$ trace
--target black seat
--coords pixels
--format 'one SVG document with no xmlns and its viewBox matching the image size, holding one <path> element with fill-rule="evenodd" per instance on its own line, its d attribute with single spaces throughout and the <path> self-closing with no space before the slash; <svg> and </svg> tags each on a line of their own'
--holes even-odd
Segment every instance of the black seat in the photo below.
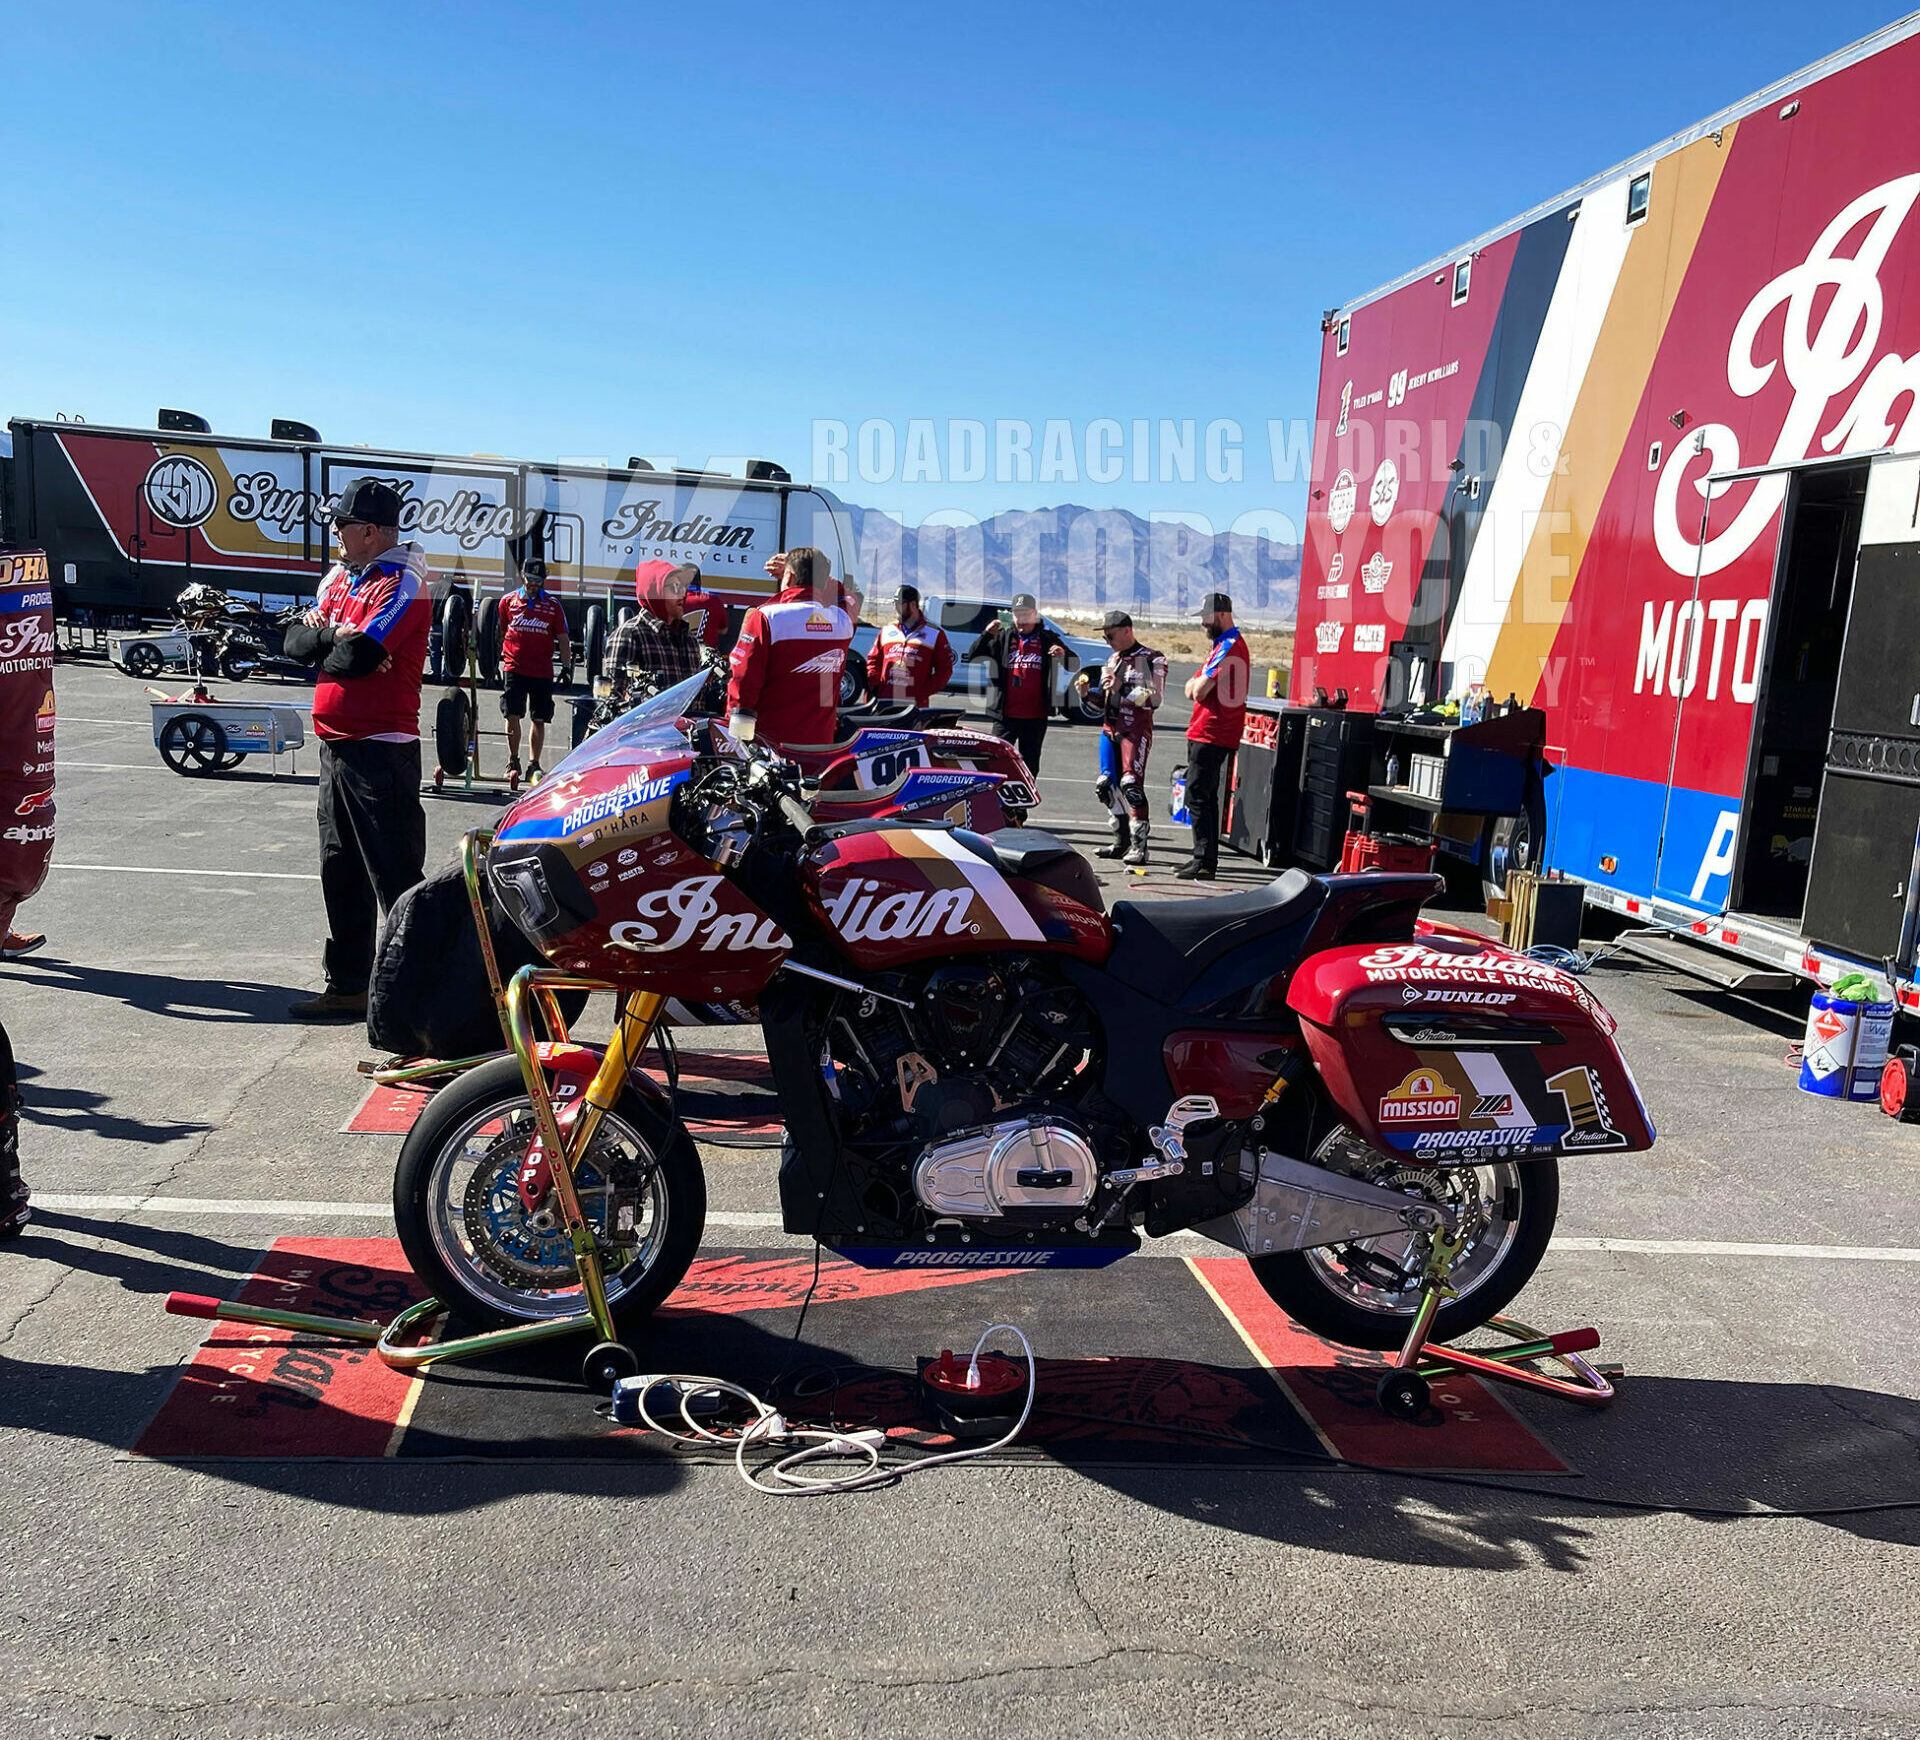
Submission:
<svg viewBox="0 0 1920 1740">
<path fill-rule="evenodd" d="M 1329 891 L 1326 881 L 1292 868 L 1262 887 L 1244 894 L 1143 902 L 1121 901 L 1114 906 L 1115 945 L 1106 970 L 1162 1003 L 1199 1006 L 1231 991 L 1271 979 L 1291 965 Z"/>
<path fill-rule="evenodd" d="M 1068 842 L 1040 828 L 1003 828 L 985 837 L 963 830 L 957 835 L 972 849 L 979 851 L 974 841 L 984 841 L 992 862 L 1006 875 L 1031 876 L 1064 858 L 1077 856 L 1076 849 Z"/>
</svg>

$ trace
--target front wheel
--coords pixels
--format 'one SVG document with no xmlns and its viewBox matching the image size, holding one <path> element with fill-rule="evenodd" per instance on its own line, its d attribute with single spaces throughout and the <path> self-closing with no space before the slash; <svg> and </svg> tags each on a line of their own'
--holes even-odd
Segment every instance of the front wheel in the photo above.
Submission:
<svg viewBox="0 0 1920 1740">
<path fill-rule="evenodd" d="M 1558 1214 L 1558 1166 L 1551 1159 L 1444 1168 L 1406 1166 L 1381 1156 L 1377 1167 L 1359 1173 L 1369 1182 L 1460 1210 L 1476 1224 L 1449 1277 L 1456 1292 L 1438 1311 L 1431 1338 L 1440 1343 L 1468 1332 L 1502 1311 L 1528 1283 L 1543 1258 Z M 1401 1346 L 1420 1299 L 1420 1279 L 1430 1246 L 1425 1234 L 1404 1233 L 1304 1251 L 1252 1258 L 1249 1265 L 1265 1291 L 1297 1323 L 1328 1340 L 1381 1351 Z"/>
<path fill-rule="evenodd" d="M 434 1095 L 403 1146 L 394 1180 L 394 1208 L 401 1245 L 415 1273 L 462 1319 L 482 1327 L 521 1325 L 577 1314 L 585 1309 L 569 1239 L 552 1193 L 529 1212 L 518 1191 L 518 1172 L 534 1136 L 534 1116 L 516 1059 L 507 1056 L 477 1067 Z M 679 1284 L 698 1249 L 704 1226 L 706 1191 L 699 1155 L 683 1124 L 630 1086 L 604 1119 L 577 1174 L 577 1187 L 600 1253 L 610 1309 L 624 1333 L 652 1312 Z"/>
</svg>

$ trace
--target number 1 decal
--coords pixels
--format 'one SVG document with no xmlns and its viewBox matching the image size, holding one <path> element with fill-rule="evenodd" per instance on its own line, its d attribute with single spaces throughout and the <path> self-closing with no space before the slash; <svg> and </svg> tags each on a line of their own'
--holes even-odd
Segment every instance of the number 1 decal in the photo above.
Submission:
<svg viewBox="0 0 1920 1740">
<path fill-rule="evenodd" d="M 1584 1065 L 1565 1070 L 1547 1079 L 1545 1084 L 1560 1097 L 1567 1110 L 1570 1126 L 1560 1145 L 1563 1150 L 1620 1148 L 1627 1146 L 1627 1137 L 1611 1125 L 1605 1094 L 1594 1071 Z"/>
</svg>

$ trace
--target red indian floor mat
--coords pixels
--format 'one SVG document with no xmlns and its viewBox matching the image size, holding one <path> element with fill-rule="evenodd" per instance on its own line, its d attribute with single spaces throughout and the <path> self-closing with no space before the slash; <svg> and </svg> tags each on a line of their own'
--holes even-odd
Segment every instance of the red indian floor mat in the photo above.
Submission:
<svg viewBox="0 0 1920 1740">
<path fill-rule="evenodd" d="M 1372 1363 L 1291 1329 L 1234 1258 L 1191 1264 L 1144 1257 L 1102 1272 L 864 1270 L 806 1254 L 762 1251 L 709 1252 L 650 1324 L 639 1353 L 651 1369 L 714 1372 L 776 1397 L 792 1418 L 883 1427 L 901 1443 L 935 1450 L 949 1445 L 920 1408 L 912 1374 L 917 1356 L 967 1348 L 995 1320 L 1022 1324 L 1041 1355 L 1037 1409 L 1025 1435 L 1002 1459 L 1073 1464 L 1279 1466 L 1331 1452 L 1392 1467 L 1562 1473 L 1566 1466 L 1479 1384 L 1436 1385 L 1441 1404 L 1428 1426 L 1398 1425 L 1372 1409 Z M 574 1342 L 417 1376 L 390 1371 L 366 1346 L 221 1321 L 135 1445 L 135 1454 L 162 1459 L 258 1458 L 546 1460 L 682 1457 L 649 1433 L 610 1430 L 574 1379 Z M 239 1298 L 292 1310 L 387 1318 L 419 1295 L 395 1240 L 280 1239 Z M 811 1289 L 802 1342 L 793 1341 L 797 1310 Z"/>
</svg>

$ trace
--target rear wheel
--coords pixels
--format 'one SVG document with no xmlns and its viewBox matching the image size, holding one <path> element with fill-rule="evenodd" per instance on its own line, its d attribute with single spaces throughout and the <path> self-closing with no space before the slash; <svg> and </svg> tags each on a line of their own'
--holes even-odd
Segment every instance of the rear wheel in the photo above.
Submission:
<svg viewBox="0 0 1920 1740">
<path fill-rule="evenodd" d="M 1375 1184 L 1463 1211 L 1476 1225 L 1449 1278 L 1457 1293 L 1440 1307 L 1432 1332 L 1435 1342 L 1457 1338 L 1503 1310 L 1529 1281 L 1544 1256 L 1558 1212 L 1558 1171 L 1552 1159 L 1444 1168 L 1406 1165 L 1378 1154 L 1365 1164 L 1342 1168 Z M 1330 1340 L 1376 1350 L 1400 1347 L 1420 1299 L 1420 1279 L 1431 1244 L 1426 1234 L 1402 1233 L 1348 1244 L 1250 1259 L 1251 1270 L 1272 1299 L 1300 1325 Z"/>
<path fill-rule="evenodd" d="M 516 1178 L 534 1135 L 533 1112 L 516 1059 L 507 1056 L 477 1067 L 434 1095 L 403 1146 L 394 1181 L 394 1208 L 401 1244 L 416 1274 L 461 1318 L 484 1327 L 532 1323 L 580 1313 L 585 1307 L 568 1237 L 552 1195 L 530 1212 L 521 1199 Z M 624 1333 L 652 1312 L 684 1277 L 702 1236 L 707 1199 L 699 1155 L 685 1128 L 657 1104 L 630 1087 L 603 1121 L 576 1180 L 603 1264 L 609 1306 Z"/>
<path fill-rule="evenodd" d="M 1544 811 L 1537 794 L 1529 794 L 1522 811 L 1515 815 L 1490 818 L 1486 823 L 1482 838 L 1481 869 L 1483 893 L 1489 901 L 1504 896 L 1508 872 L 1515 870 L 1535 870 L 1539 869 L 1544 837 Z"/>
</svg>

